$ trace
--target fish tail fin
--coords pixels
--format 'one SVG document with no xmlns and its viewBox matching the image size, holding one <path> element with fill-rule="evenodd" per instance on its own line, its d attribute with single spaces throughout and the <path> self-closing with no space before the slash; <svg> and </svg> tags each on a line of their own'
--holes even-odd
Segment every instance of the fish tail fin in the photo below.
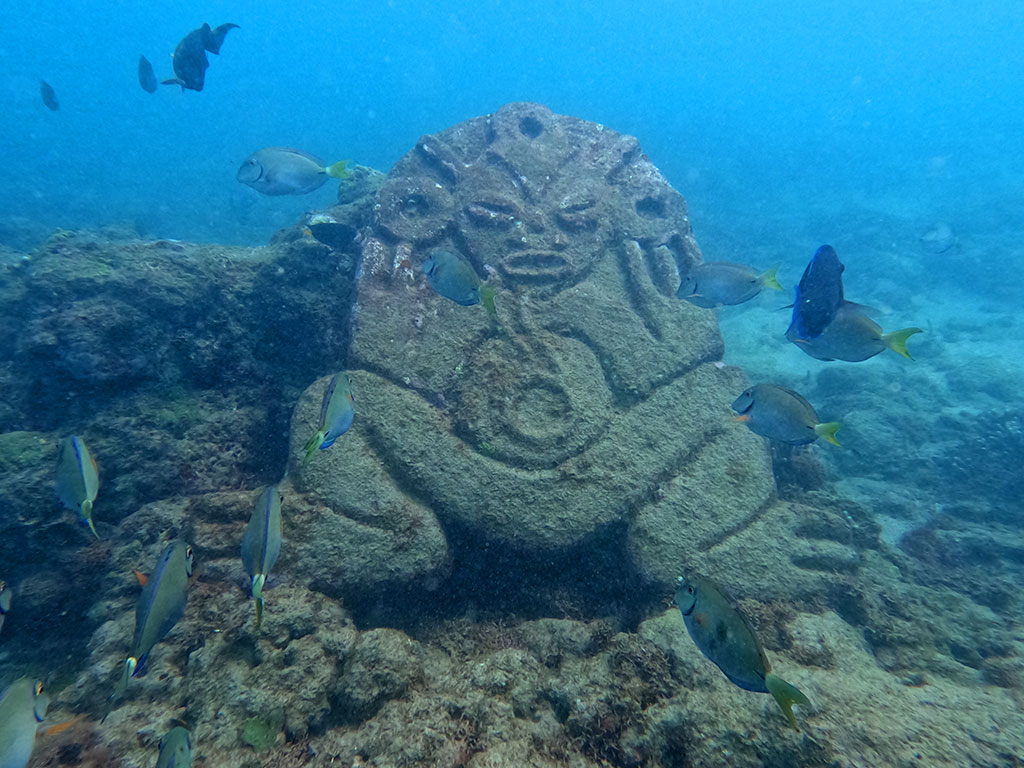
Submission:
<svg viewBox="0 0 1024 768">
<path fill-rule="evenodd" d="M 805 695 L 794 686 L 773 674 L 769 672 L 765 679 L 766 686 L 785 715 L 790 726 L 799 732 L 798 724 L 792 710 L 794 704 L 810 709 L 810 702 Z"/>
<path fill-rule="evenodd" d="M 238 28 L 238 25 L 231 23 L 225 23 L 211 30 L 208 34 L 205 43 L 205 48 L 212 53 L 219 54 L 220 49 L 227 34 L 231 29 Z"/>
<path fill-rule="evenodd" d="M 266 580 L 266 574 L 256 574 L 252 579 L 251 593 L 253 598 L 257 600 L 261 600 L 263 588 Z"/>
<path fill-rule="evenodd" d="M 307 464 L 323 441 L 326 436 L 326 430 L 320 430 L 311 437 L 307 442 L 304 447 L 305 454 L 300 466 L 304 467 Z"/>
<path fill-rule="evenodd" d="M 781 292 L 785 290 L 777 278 L 777 271 L 780 265 L 776 264 L 760 276 L 759 279 L 762 285 L 767 288 Z"/>
<path fill-rule="evenodd" d="M 346 180 L 352 178 L 353 173 L 347 169 L 348 160 L 342 160 L 326 167 L 325 170 L 326 175 L 341 180 Z"/>
<path fill-rule="evenodd" d="M 908 359 L 913 360 L 907 349 L 907 341 L 911 335 L 924 332 L 921 328 L 911 327 L 883 334 L 882 339 L 886 346 Z"/>
<path fill-rule="evenodd" d="M 92 518 L 92 510 L 93 502 L 87 499 L 81 503 L 80 511 L 82 519 L 97 539 L 101 538 L 95 528 Z"/>
<path fill-rule="evenodd" d="M 841 447 L 835 435 L 841 426 L 840 422 L 830 422 L 814 425 L 814 431 L 819 437 L 836 446 Z"/>
<path fill-rule="evenodd" d="M 494 318 L 496 318 L 496 309 L 494 301 L 495 291 L 494 287 L 485 283 L 480 286 L 480 296 L 481 302 L 489 314 Z"/>
</svg>

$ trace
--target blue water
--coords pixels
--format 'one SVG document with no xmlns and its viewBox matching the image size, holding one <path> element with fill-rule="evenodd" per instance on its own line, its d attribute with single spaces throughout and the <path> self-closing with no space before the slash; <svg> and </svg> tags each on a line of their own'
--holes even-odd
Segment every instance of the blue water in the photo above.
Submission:
<svg viewBox="0 0 1024 768">
<path fill-rule="evenodd" d="M 647 153 L 689 200 L 704 247 L 744 249 L 769 237 L 765 224 L 780 211 L 820 212 L 830 222 L 807 233 L 808 240 L 841 240 L 847 233 L 830 219 L 853 200 L 905 207 L 921 220 L 972 217 L 963 207 L 981 210 L 1022 197 L 1021 125 L 1024 121 L 1024 16 L 1015 2 L 902 2 L 789 2 L 771 7 L 751 2 L 454 3 L 370 2 L 352 5 L 271 2 L 71 3 L 45 1 L 6 8 L 0 33 L 3 164 L 0 210 L 52 228 L 128 223 L 148 235 L 257 245 L 304 211 L 330 202 L 330 186 L 303 198 L 266 199 L 235 182 L 235 169 L 250 152 L 265 145 L 295 145 L 330 161 L 345 158 L 386 171 L 421 136 L 515 100 L 529 100 L 639 136 Z M 171 76 L 169 55 L 180 38 L 203 22 L 240 24 L 211 63 L 201 94 L 164 86 L 153 96 L 139 89 L 135 62 L 145 53 L 161 78 Z M 44 109 L 37 90 L 41 77 L 54 85 L 62 108 L 55 114 Z"/>
</svg>

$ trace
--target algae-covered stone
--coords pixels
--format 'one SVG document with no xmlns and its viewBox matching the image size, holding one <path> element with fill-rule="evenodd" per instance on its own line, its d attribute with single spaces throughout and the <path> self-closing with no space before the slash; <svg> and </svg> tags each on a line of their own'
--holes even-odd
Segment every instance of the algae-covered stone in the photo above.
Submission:
<svg viewBox="0 0 1024 768">
<path fill-rule="evenodd" d="M 423 675 L 422 652 L 417 643 L 402 632 L 391 629 L 375 629 L 360 634 L 359 641 L 347 660 L 342 674 L 339 678 L 335 696 L 342 715 L 350 719 L 361 720 L 373 715 L 385 701 L 403 696 Z"/>
<path fill-rule="evenodd" d="M 745 383 L 733 372 L 714 365 L 723 352 L 715 315 L 675 298 L 680 272 L 700 260 L 684 201 L 642 152 L 636 139 L 575 118 L 555 115 L 541 105 L 519 103 L 424 138 L 393 168 L 379 193 L 376 218 L 363 236 L 363 258 L 350 356 L 357 416 L 342 457 L 313 462 L 299 473 L 298 487 L 321 498 L 335 512 L 318 523 L 320 539 L 353 535 L 364 521 L 386 520 L 401 508 L 422 528 L 456 526 L 486 540 L 527 552 L 562 551 L 638 517 L 669 488 L 728 470 L 712 513 L 700 518 L 699 502 L 649 524 L 670 527 L 667 538 L 695 545 L 724 536 L 757 514 L 773 484 L 763 443 L 731 428 L 729 405 Z M 460 253 L 495 290 L 496 319 L 481 306 L 461 307 L 434 292 L 421 269 L 428 254 L 436 246 Z M 365 584 L 375 578 L 361 568 L 339 569 L 337 546 L 309 553 L 308 566 Z M 667 552 L 641 543 L 632 548 L 639 568 L 664 582 L 672 569 Z M 293 420 L 292 455 L 304 437 L 315 399 L 310 393 Z M 438 552 L 418 565 L 426 576 L 438 573 Z"/>
</svg>

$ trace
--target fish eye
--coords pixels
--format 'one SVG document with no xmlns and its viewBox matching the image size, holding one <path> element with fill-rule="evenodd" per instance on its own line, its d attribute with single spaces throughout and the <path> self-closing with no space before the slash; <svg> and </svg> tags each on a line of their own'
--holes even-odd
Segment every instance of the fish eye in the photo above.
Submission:
<svg viewBox="0 0 1024 768">
<path fill-rule="evenodd" d="M 190 559 L 193 555 L 193 550 L 191 545 L 188 545 L 186 549 L 186 557 Z"/>
<path fill-rule="evenodd" d="M 692 595 L 694 592 L 694 587 L 691 585 L 690 584 L 687 588 L 687 592 Z"/>
</svg>

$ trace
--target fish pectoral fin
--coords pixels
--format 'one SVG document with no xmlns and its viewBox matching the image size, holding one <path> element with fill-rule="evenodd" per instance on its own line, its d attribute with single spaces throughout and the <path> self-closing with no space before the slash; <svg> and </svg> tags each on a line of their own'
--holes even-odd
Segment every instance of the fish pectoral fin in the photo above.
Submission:
<svg viewBox="0 0 1024 768">
<path fill-rule="evenodd" d="M 734 417 L 732 421 L 741 422 L 749 422 L 752 418 L 747 414 L 741 414 L 741 415 Z"/>
<path fill-rule="evenodd" d="M 172 78 L 161 81 L 161 84 L 166 85 L 179 85 L 183 92 L 185 89 L 185 82 L 178 78 Z"/>
<path fill-rule="evenodd" d="M 43 731 L 45 735 L 57 735 L 67 730 L 85 718 L 85 714 L 79 714 L 71 719 L 48 727 Z"/>
<path fill-rule="evenodd" d="M 148 576 L 142 572 L 138 570 L 134 570 L 133 572 L 137 580 L 141 586 L 146 586 L 148 582 Z"/>
<path fill-rule="evenodd" d="M 765 678 L 766 686 L 786 717 L 790 726 L 799 732 L 800 730 L 792 710 L 793 705 L 798 705 L 810 709 L 811 705 L 806 696 L 794 686 L 773 674 L 769 672 Z"/>
</svg>

